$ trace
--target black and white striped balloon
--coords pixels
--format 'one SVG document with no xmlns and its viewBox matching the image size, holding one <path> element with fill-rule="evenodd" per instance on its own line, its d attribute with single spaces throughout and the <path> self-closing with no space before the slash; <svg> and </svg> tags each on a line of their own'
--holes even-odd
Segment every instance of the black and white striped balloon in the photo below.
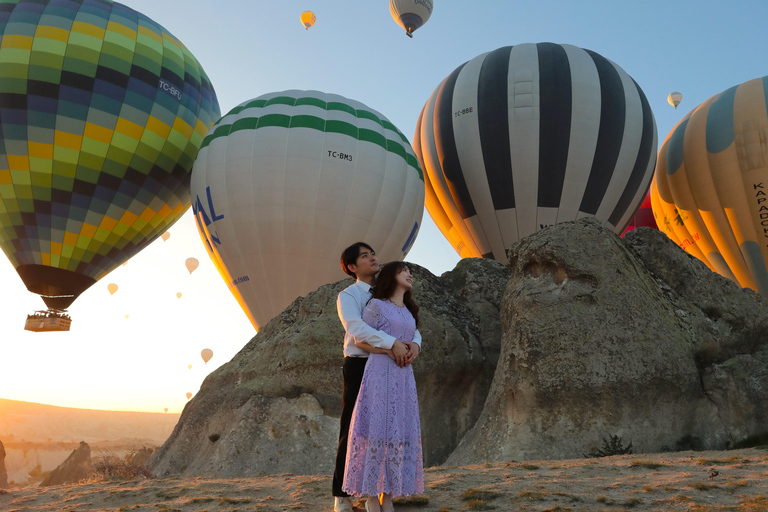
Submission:
<svg viewBox="0 0 768 512">
<path fill-rule="evenodd" d="M 540 43 L 505 47 L 480 55 L 457 68 L 437 87 L 421 111 L 414 138 L 414 148 L 425 174 L 426 194 L 425 205 L 441 231 L 462 257 L 491 257 L 506 263 L 506 252 L 515 241 L 552 224 L 594 215 L 616 233 L 621 233 L 644 198 L 652 178 L 656 158 L 657 134 L 654 116 L 642 89 L 622 68 L 597 53 L 566 44 Z"/>
</svg>

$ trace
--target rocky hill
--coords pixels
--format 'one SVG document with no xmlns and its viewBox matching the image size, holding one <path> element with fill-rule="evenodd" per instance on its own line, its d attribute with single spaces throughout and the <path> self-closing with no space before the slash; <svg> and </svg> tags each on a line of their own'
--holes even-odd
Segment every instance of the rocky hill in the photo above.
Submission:
<svg viewBox="0 0 768 512">
<path fill-rule="evenodd" d="M 575 458 L 598 449 L 602 440 L 613 436 L 641 452 L 683 449 L 723 449 L 765 434 L 768 429 L 768 346 L 768 308 L 758 293 L 740 288 L 683 252 L 661 232 L 640 227 L 622 240 L 591 218 L 549 227 L 510 247 L 508 267 L 489 260 L 465 259 L 454 270 L 437 277 L 416 267 L 414 293 L 422 309 L 423 352 L 415 364 L 426 465 L 551 458 Z M 168 440 L 149 461 L 157 476 L 176 475 L 230 477 L 280 473 L 310 474 L 331 472 L 338 432 L 343 332 L 334 308 L 336 296 L 351 280 L 324 286 L 299 299 L 266 326 L 234 359 L 210 375 L 187 406 Z"/>
</svg>

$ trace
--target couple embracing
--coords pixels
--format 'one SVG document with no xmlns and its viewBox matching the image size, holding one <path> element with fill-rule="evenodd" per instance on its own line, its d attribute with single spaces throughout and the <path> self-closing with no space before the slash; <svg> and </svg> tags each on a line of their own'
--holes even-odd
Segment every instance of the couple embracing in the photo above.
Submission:
<svg viewBox="0 0 768 512">
<path fill-rule="evenodd" d="M 411 364 L 420 354 L 421 336 L 418 330 L 418 308 L 411 295 L 412 280 L 411 269 L 405 262 L 391 262 L 379 270 L 379 263 L 374 250 L 367 244 L 359 242 L 344 250 L 341 256 L 342 269 L 349 275 L 356 278 L 356 282 L 342 291 L 337 298 L 338 314 L 345 328 L 343 373 L 344 381 L 339 442 L 333 479 L 334 512 L 353 512 L 349 496 L 368 497 L 365 505 L 367 512 L 393 512 L 392 497 L 423 493 L 423 464 L 417 393 Z"/>
</svg>

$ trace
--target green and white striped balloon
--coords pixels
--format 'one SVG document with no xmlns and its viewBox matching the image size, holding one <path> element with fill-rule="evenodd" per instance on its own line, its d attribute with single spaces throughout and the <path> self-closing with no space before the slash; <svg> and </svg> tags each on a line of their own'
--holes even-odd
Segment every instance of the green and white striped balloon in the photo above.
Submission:
<svg viewBox="0 0 768 512">
<path fill-rule="evenodd" d="M 219 120 L 208 133 L 193 168 L 191 187 L 196 222 L 211 258 L 257 330 L 301 296 L 325 284 L 345 278 L 338 261 L 343 248 L 361 240 L 373 246 L 382 262 L 405 258 L 417 235 L 423 214 L 425 188 L 422 171 L 407 138 L 381 114 L 357 101 L 317 91 L 287 91 L 271 93 L 243 103 Z"/>
</svg>

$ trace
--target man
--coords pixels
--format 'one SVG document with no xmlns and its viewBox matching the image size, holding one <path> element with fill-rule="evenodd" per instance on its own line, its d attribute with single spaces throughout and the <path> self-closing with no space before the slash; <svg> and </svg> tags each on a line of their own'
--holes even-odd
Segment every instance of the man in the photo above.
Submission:
<svg viewBox="0 0 768 512">
<path fill-rule="evenodd" d="M 355 346 L 355 340 L 365 342 L 375 348 L 392 350 L 397 364 L 402 367 L 412 363 L 420 353 L 421 335 L 417 329 L 413 342 L 402 342 L 384 332 L 374 329 L 362 320 L 362 314 L 368 301 L 372 295 L 371 289 L 375 283 L 375 277 L 379 269 L 379 263 L 374 250 L 366 243 L 358 242 L 345 249 L 341 256 L 341 265 L 344 272 L 355 278 L 356 282 L 342 291 L 337 298 L 337 308 L 340 319 L 345 328 L 344 349 L 342 412 L 340 420 L 340 432 L 332 487 L 335 512 L 352 512 L 352 506 L 348 495 L 342 489 L 346 458 L 348 433 L 352 415 L 359 391 L 365 367 L 369 353 Z"/>
</svg>

